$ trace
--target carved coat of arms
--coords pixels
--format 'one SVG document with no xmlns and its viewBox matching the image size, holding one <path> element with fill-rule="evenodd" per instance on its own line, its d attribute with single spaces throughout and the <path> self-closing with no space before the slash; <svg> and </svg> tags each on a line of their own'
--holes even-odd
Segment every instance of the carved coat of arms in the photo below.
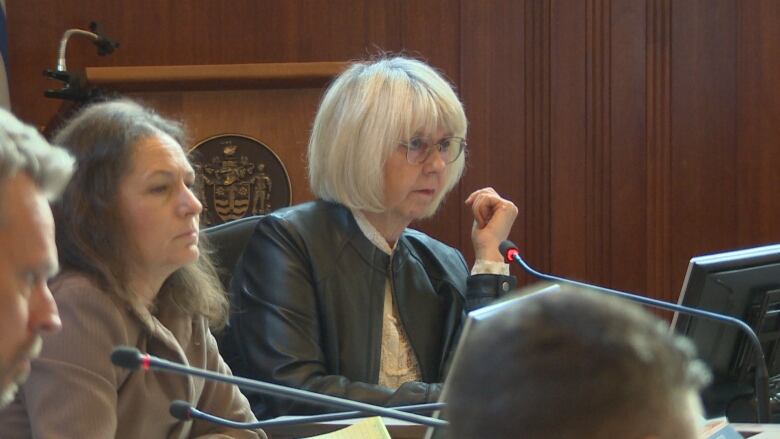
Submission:
<svg viewBox="0 0 780 439">
<path fill-rule="evenodd" d="M 290 206 L 291 200 L 291 191 L 289 177 L 280 159 L 267 146 L 252 138 L 238 135 L 220 135 L 208 139 L 196 145 L 191 152 L 193 164 L 196 169 L 198 192 L 204 206 L 201 220 L 203 226 L 210 226 L 249 216 L 267 213 L 280 207 Z"/>
</svg>

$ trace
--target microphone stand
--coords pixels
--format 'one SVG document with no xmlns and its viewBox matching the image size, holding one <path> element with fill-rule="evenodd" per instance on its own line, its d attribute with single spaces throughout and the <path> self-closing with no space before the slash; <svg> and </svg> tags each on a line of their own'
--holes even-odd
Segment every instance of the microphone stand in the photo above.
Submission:
<svg viewBox="0 0 780 439">
<path fill-rule="evenodd" d="M 505 256 L 508 261 L 515 262 L 533 276 L 544 280 L 569 284 L 594 290 L 631 301 L 640 303 L 650 307 L 671 311 L 717 321 L 735 326 L 747 335 L 748 339 L 752 345 L 755 357 L 756 368 L 755 373 L 755 390 L 757 402 L 758 423 L 768 423 L 770 419 L 768 371 L 762 346 L 755 332 L 744 322 L 736 318 L 707 311 L 666 302 L 641 296 L 576 281 L 538 272 L 527 264 L 520 255 L 515 245 L 508 241 L 503 241 L 500 247 L 501 254 Z"/>
<path fill-rule="evenodd" d="M 186 376 L 195 376 L 210 380 L 232 384 L 245 389 L 267 393 L 279 397 L 284 397 L 312 403 L 312 402 L 332 407 L 338 407 L 406 421 L 433 427 L 445 427 L 449 424 L 444 420 L 403 412 L 397 410 L 332 396 L 250 379 L 234 376 L 224 375 L 207 370 L 187 366 L 152 356 L 148 354 L 143 354 L 135 348 L 126 346 L 115 348 L 111 355 L 112 364 L 134 370 L 140 367 L 144 370 L 158 370 Z"/>
<path fill-rule="evenodd" d="M 66 51 L 68 42 L 72 36 L 81 36 L 90 39 L 97 48 L 98 56 L 104 56 L 109 54 L 119 47 L 119 43 L 110 39 L 99 32 L 99 23 L 93 22 L 90 25 L 90 31 L 79 29 L 69 29 L 65 31 L 60 41 L 57 54 L 57 63 L 55 69 L 47 69 L 43 71 L 44 76 L 63 82 L 64 86 L 60 90 L 49 89 L 44 92 L 44 96 L 50 98 L 79 101 L 84 101 L 95 97 L 97 92 L 88 88 L 84 76 L 78 73 L 68 72 L 66 61 Z"/>
<path fill-rule="evenodd" d="M 119 43 L 108 38 L 99 32 L 100 25 L 93 21 L 90 25 L 90 31 L 79 29 L 69 29 L 64 32 L 59 44 L 56 71 L 61 72 L 67 72 L 66 59 L 66 52 L 67 44 L 72 35 L 77 35 L 84 36 L 91 40 L 97 47 L 99 56 L 104 56 L 111 53 L 119 47 Z"/>
<path fill-rule="evenodd" d="M 373 414 L 360 411 L 354 411 L 305 416 L 280 419 L 273 419 L 255 422 L 239 422 L 226 419 L 209 414 L 191 406 L 188 402 L 178 400 L 172 402 L 170 406 L 170 412 L 173 417 L 182 420 L 187 420 L 193 418 L 236 429 L 255 429 L 298 424 L 304 422 L 308 423 L 315 422 L 325 422 L 373 416 Z M 433 411 L 442 409 L 447 405 L 443 403 L 430 403 L 428 404 L 423 404 L 393 407 L 394 410 L 411 413 Z"/>
</svg>

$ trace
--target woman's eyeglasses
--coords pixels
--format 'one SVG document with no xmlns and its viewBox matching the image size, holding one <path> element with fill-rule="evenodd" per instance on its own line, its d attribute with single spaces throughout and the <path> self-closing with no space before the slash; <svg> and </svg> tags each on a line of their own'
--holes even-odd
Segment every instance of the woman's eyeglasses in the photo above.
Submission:
<svg viewBox="0 0 780 439">
<path fill-rule="evenodd" d="M 406 148 L 407 161 L 411 164 L 419 164 L 425 162 L 430 155 L 434 146 L 438 151 L 443 161 L 447 164 L 453 163 L 460 155 L 467 145 L 465 139 L 458 137 L 445 137 L 433 145 L 429 139 L 422 137 L 413 137 L 407 142 L 400 142 L 400 145 Z"/>
</svg>

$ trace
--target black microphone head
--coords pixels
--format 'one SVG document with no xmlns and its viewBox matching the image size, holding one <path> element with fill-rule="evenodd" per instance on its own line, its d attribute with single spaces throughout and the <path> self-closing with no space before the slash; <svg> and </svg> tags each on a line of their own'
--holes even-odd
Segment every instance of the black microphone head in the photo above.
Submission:
<svg viewBox="0 0 780 439">
<path fill-rule="evenodd" d="M 98 35 L 98 39 L 93 43 L 97 46 L 99 56 L 104 56 L 113 53 L 115 49 L 119 47 L 119 43 L 99 34 Z"/>
<path fill-rule="evenodd" d="M 509 256 L 509 252 L 512 250 L 519 253 L 518 247 L 512 242 L 508 240 L 505 240 L 500 243 L 499 248 L 500 253 L 508 262 L 512 262 L 512 258 Z"/>
<path fill-rule="evenodd" d="M 185 401 L 179 400 L 175 400 L 170 403 L 169 409 L 169 413 L 175 418 L 181 420 L 188 420 L 192 419 L 191 412 L 192 405 Z"/>
<path fill-rule="evenodd" d="M 141 366 L 143 357 L 140 351 L 134 347 L 124 346 L 119 346 L 114 349 L 111 354 L 111 360 L 114 365 L 128 369 L 135 370 Z"/>
</svg>

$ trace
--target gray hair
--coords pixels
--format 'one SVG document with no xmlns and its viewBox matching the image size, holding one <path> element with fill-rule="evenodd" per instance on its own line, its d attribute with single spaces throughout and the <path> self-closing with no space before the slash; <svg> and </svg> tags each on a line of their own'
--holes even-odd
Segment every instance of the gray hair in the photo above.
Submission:
<svg viewBox="0 0 780 439">
<path fill-rule="evenodd" d="M 356 63 L 340 74 L 324 95 L 315 119 L 308 147 L 308 173 L 312 191 L 319 198 L 340 203 L 352 209 L 379 212 L 384 211 L 384 164 L 398 144 L 421 132 L 433 132 L 438 128 L 444 129 L 449 135 L 466 138 L 467 122 L 463 108 L 451 85 L 435 69 L 420 61 L 402 57 L 396 57 Z M 444 189 L 432 205 L 428 215 L 433 214 L 444 196 L 458 183 L 465 165 L 465 154 L 461 154 L 455 162 L 447 166 Z"/>
<path fill-rule="evenodd" d="M 0 107 L 0 182 L 20 172 L 27 174 L 46 197 L 51 201 L 60 194 L 72 175 L 74 166 L 74 160 L 64 149 L 49 144 L 36 129 L 19 121 L 16 117 Z"/>
</svg>

